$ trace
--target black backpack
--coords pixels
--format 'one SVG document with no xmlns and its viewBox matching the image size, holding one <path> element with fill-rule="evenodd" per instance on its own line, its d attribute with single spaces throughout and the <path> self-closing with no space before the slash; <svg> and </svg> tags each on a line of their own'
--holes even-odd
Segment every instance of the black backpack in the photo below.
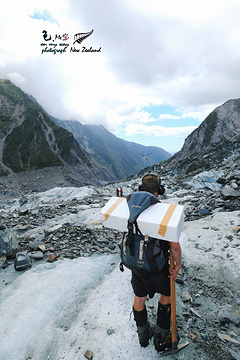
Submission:
<svg viewBox="0 0 240 360">
<path fill-rule="evenodd" d="M 138 275 L 143 276 L 149 274 L 153 275 L 159 273 L 168 262 L 168 252 L 169 246 L 167 242 L 162 240 L 156 239 L 142 234 L 138 227 L 137 220 L 138 216 L 146 209 L 150 206 L 160 202 L 152 193 L 140 191 L 128 196 L 127 199 L 130 215 L 128 221 L 128 231 L 123 234 L 121 245 L 121 257 L 120 270 L 124 271 L 123 265 L 124 265 Z"/>
</svg>

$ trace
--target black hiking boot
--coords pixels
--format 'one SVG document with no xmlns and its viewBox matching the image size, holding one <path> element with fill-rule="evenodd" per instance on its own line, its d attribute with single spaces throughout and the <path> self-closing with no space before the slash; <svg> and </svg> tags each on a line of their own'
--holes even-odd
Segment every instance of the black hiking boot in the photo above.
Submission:
<svg viewBox="0 0 240 360">
<path fill-rule="evenodd" d="M 145 306 L 144 309 L 141 311 L 136 311 L 133 307 L 134 319 L 136 321 L 138 336 L 140 345 L 143 347 L 144 347 L 148 346 L 149 342 L 149 340 L 153 335 L 153 330 L 147 318 L 147 311 Z"/>
<path fill-rule="evenodd" d="M 158 352 L 163 351 L 168 348 L 171 347 L 172 343 L 172 339 L 170 329 L 171 306 L 170 304 L 164 305 L 158 302 L 157 320 L 154 333 L 154 342 L 155 348 Z"/>
<path fill-rule="evenodd" d="M 158 325 L 156 324 L 154 332 L 154 343 L 155 349 L 159 352 L 171 347 L 172 345 L 172 339 L 170 330 L 164 329 L 163 329 Z"/>
<path fill-rule="evenodd" d="M 153 330 L 149 322 L 147 320 L 147 323 L 143 326 L 137 326 L 137 330 L 138 334 L 139 342 L 142 347 L 147 347 L 149 344 L 149 340 L 153 335 Z"/>
</svg>

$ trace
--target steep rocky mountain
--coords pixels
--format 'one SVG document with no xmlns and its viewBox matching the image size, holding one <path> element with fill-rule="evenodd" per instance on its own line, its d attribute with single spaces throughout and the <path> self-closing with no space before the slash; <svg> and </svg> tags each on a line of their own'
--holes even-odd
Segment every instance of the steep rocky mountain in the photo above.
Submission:
<svg viewBox="0 0 240 360">
<path fill-rule="evenodd" d="M 194 219 L 214 213 L 217 209 L 221 208 L 221 211 L 231 211 L 240 209 L 240 99 L 228 101 L 214 110 L 195 131 L 188 136 L 181 150 L 168 160 L 143 169 L 137 176 L 141 176 L 149 172 L 154 172 L 159 173 L 168 192 L 185 189 L 187 191 L 196 191 L 196 195 L 192 199 L 192 203 L 187 218 Z"/>
<path fill-rule="evenodd" d="M 165 160 L 171 157 L 171 154 L 161 148 L 154 146 L 145 146 L 132 142 L 130 142 L 120 139 L 108 131 L 104 126 L 98 125 L 84 125 L 77 121 L 64 121 L 52 118 L 56 124 L 63 127 L 72 132 L 79 144 L 93 164 L 107 181 L 114 181 L 126 178 L 125 177 L 138 172 L 147 164 L 152 165 Z"/>
<path fill-rule="evenodd" d="M 0 80 L 0 176 L 23 173 L 31 171 L 37 171 L 40 169 L 52 169 L 52 167 L 65 172 L 65 176 L 75 179 L 79 185 L 90 183 L 98 183 L 96 174 L 90 161 L 75 139 L 72 133 L 56 125 L 42 108 L 28 97 L 23 91 L 14 85 L 8 80 Z"/>
<path fill-rule="evenodd" d="M 208 170 L 222 166 L 228 157 L 229 159 L 232 155 L 236 157 L 235 161 L 236 168 L 240 145 L 240 99 L 233 100 L 229 100 L 211 112 L 198 128 L 196 129 L 187 137 L 181 150 L 163 164 L 165 171 L 171 171 L 178 172 L 181 176 L 188 175 L 195 175 L 204 170 Z"/>
</svg>

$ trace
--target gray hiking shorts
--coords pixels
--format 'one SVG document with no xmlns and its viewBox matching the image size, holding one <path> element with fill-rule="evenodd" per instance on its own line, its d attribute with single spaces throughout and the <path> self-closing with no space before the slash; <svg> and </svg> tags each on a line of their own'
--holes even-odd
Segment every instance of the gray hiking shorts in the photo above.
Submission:
<svg viewBox="0 0 240 360">
<path fill-rule="evenodd" d="M 131 283 L 133 288 L 134 294 L 138 297 L 144 297 L 148 295 L 152 299 L 156 292 L 157 293 L 162 294 L 166 296 L 170 296 L 170 280 L 169 275 L 168 268 L 165 268 L 161 273 L 153 276 L 148 277 L 144 277 L 144 279 L 143 279 L 136 274 L 132 272 L 132 276 Z"/>
</svg>

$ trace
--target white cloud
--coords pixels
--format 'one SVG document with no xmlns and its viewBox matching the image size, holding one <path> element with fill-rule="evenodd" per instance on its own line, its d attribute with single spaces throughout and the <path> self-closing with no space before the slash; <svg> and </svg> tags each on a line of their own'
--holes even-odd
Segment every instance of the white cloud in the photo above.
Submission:
<svg viewBox="0 0 240 360">
<path fill-rule="evenodd" d="M 239 0 L 223 0 L 219 1 L 215 0 L 180 0 L 182 1 L 174 0 L 168 0 L 167 2 L 164 0 L 131 0 L 135 7 L 139 8 L 143 12 L 152 16 L 158 16 L 160 15 L 168 18 L 179 19 L 190 22 L 194 24 L 201 25 L 210 22 L 217 17 L 223 14 L 226 14 L 226 9 L 239 5 Z"/>
<path fill-rule="evenodd" d="M 94 0 L 35 1 L 25 0 L 18 2 L 9 0 L 1 10 L 0 21 L 0 78 L 8 77 L 25 92 L 32 94 L 51 115 L 61 118 L 77 119 L 84 123 L 101 123 L 111 131 L 115 131 L 121 127 L 126 127 L 126 134 L 132 133 L 136 123 L 143 126 L 145 133 L 168 133 L 170 129 L 153 128 L 151 122 L 156 120 L 148 112 L 141 110 L 150 105 L 167 104 L 180 111 L 170 114 L 162 114 L 159 119 L 175 119 L 177 127 L 183 118 L 192 118 L 201 121 L 217 106 L 231 98 L 239 98 L 240 81 L 238 76 L 240 64 L 240 52 L 238 47 L 240 30 L 239 18 L 240 2 L 233 0 L 224 1 L 190 0 L 148 0 L 100 1 Z M 76 33 L 89 31 L 94 28 L 94 33 L 85 41 L 86 46 L 101 47 L 101 53 L 41 54 L 42 33 L 44 29 L 53 34 L 66 32 L 72 36 Z M 39 19 L 30 18 L 35 15 L 39 13 Z M 185 128 L 185 133 L 189 133 L 191 128 Z M 184 133 L 184 129 L 178 128 L 179 133 Z"/>
<path fill-rule="evenodd" d="M 193 111 L 189 110 L 189 112 L 186 108 L 186 112 L 185 112 L 181 115 L 181 119 L 185 119 L 187 118 L 192 119 L 196 119 L 200 122 L 202 122 L 209 114 L 213 109 L 208 106 L 206 107 L 201 107 L 201 111 Z"/>
<path fill-rule="evenodd" d="M 12 81 L 12 82 L 18 86 L 19 86 L 23 85 L 26 81 L 26 79 L 22 76 L 19 74 L 15 72 L 7 74 L 7 78 Z"/>
<path fill-rule="evenodd" d="M 147 126 L 143 124 L 127 124 L 126 127 L 126 135 L 131 136 L 133 135 L 144 134 L 148 136 L 158 137 L 173 136 L 180 137 L 189 135 L 190 133 L 196 129 L 196 126 L 175 127 L 171 127 L 167 128 L 159 125 L 155 125 Z"/>
<path fill-rule="evenodd" d="M 180 116 L 169 114 L 162 114 L 158 117 L 161 121 L 161 119 L 167 119 L 176 120 L 180 119 Z"/>
</svg>

